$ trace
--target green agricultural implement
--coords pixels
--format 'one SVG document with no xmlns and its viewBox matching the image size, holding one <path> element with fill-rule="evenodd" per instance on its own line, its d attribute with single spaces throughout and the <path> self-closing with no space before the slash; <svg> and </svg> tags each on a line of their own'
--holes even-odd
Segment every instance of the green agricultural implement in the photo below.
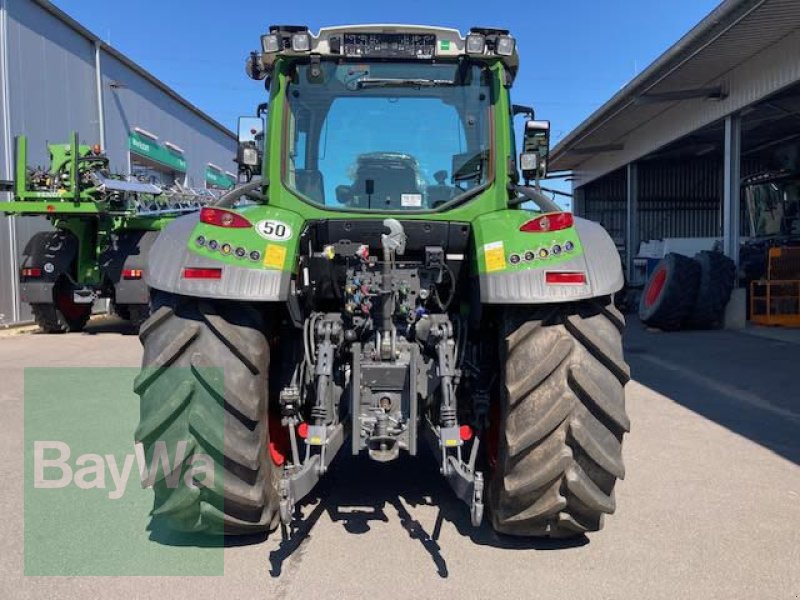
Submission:
<svg viewBox="0 0 800 600">
<path fill-rule="evenodd" d="M 55 229 L 34 234 L 24 249 L 20 278 L 20 297 L 30 304 L 37 324 L 46 332 L 57 333 L 81 330 L 89 319 L 95 300 L 103 297 L 111 299 L 115 312 L 137 326 L 149 315 L 149 294 L 143 279 L 143 271 L 147 252 L 161 229 L 176 216 L 198 210 L 202 204 L 215 198 L 181 190 L 166 190 L 153 184 L 126 180 L 112 175 L 109 170 L 109 161 L 98 146 L 80 145 L 76 133 L 69 144 L 49 144 L 50 167 L 46 169 L 27 167 L 27 137 L 21 136 L 16 139 L 16 170 L 12 202 L 0 202 L 0 211 L 8 215 L 47 217 Z"/>
<path fill-rule="evenodd" d="M 510 91 L 519 66 L 515 40 L 506 30 L 474 29 L 465 37 L 453 29 L 406 26 L 326 27 L 315 36 L 304 27 L 275 26 L 261 39 L 262 48 L 247 60 L 248 75 L 265 83 L 270 96 L 267 117 L 240 120 L 239 167 L 256 175 L 212 206 L 168 224 L 154 244 L 144 273 L 151 290 L 153 314 L 142 327 L 143 369 L 134 386 L 141 399 L 141 422 L 136 434 L 150 463 L 162 447 L 181 448 L 184 461 L 154 483 L 154 520 L 176 530 L 232 534 L 265 531 L 297 518 L 297 503 L 314 488 L 340 450 L 384 462 L 420 453 L 425 439 L 441 472 L 478 527 L 486 514 L 495 530 L 508 534 L 567 537 L 601 529 L 604 515 L 615 511 L 614 486 L 623 475 L 622 440 L 629 427 L 623 393 L 630 374 L 621 349 L 624 320 L 611 301 L 624 282 L 616 247 L 603 227 L 560 210 L 538 187 L 548 168 L 549 122 L 534 120 L 533 109 L 511 104 Z M 521 154 L 517 156 L 513 117 L 526 114 Z M 197 459 L 212 458 L 219 477 L 195 471 Z"/>
</svg>

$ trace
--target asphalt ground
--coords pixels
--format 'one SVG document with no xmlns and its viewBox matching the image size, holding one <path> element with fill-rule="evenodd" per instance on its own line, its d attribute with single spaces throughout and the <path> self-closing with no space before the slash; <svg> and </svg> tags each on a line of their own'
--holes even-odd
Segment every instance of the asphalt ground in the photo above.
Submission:
<svg viewBox="0 0 800 600">
<path fill-rule="evenodd" d="M 303 519 L 288 539 L 280 534 L 229 542 L 224 549 L 224 576 L 37 577 L 24 575 L 23 428 L 23 368 L 39 366 L 138 366 L 142 350 L 135 335 L 116 321 L 95 320 L 85 333 L 58 336 L 27 333 L 0 336 L 0 514 L 0 598 L 393 598 L 605 598 L 800 599 L 800 335 L 765 336 L 755 332 L 709 332 L 653 333 L 632 322 L 625 339 L 634 379 L 626 390 L 632 430 L 625 440 L 626 479 L 617 485 L 617 509 L 602 531 L 569 543 L 496 536 L 488 526 L 472 529 L 465 507 L 453 498 L 429 454 L 382 465 L 341 454 L 327 477 L 302 505 Z M 113 524 L 98 527 L 98 536 L 113 529 Z"/>
</svg>

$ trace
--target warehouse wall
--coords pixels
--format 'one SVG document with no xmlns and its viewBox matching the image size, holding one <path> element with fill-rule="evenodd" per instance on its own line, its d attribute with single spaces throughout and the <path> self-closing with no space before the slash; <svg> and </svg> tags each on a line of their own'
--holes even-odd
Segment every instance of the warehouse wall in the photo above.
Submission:
<svg viewBox="0 0 800 600">
<path fill-rule="evenodd" d="M 639 123 L 626 139 L 622 151 L 598 153 L 584 161 L 575 172 L 575 186 L 580 187 L 707 125 L 736 112 L 800 81 L 800 30 L 795 30 L 761 52 L 752 56 L 725 74 L 717 81 L 705 81 L 701 84 L 706 87 L 721 85 L 730 93 L 725 99 L 712 102 L 701 99 L 674 103 L 662 108 L 656 104 L 653 110 L 659 109 L 658 114 L 644 123 Z M 797 10 L 796 0 L 784 0 L 765 6 L 770 11 Z M 766 14 L 760 18 L 766 23 L 770 23 L 769 18 Z M 684 86 L 690 89 L 702 85 L 698 83 Z M 759 32 L 757 28 L 749 36 L 758 36 Z M 741 43 L 747 44 L 746 37 Z"/>
<path fill-rule="evenodd" d="M 721 157 L 683 161 L 644 160 L 638 163 L 638 178 L 639 192 L 638 207 L 639 241 L 679 237 L 722 237 L 722 192 L 723 170 Z M 599 222 L 604 226 L 620 248 L 626 247 L 627 169 L 618 169 L 578 189 L 581 216 Z M 763 171 L 767 168 L 763 163 L 751 159 L 742 161 L 742 177 Z M 745 206 L 742 202 L 741 235 L 748 235 Z"/>
<path fill-rule="evenodd" d="M 101 53 L 101 69 L 103 85 L 107 151 L 115 164 L 127 165 L 128 135 L 137 126 L 158 136 L 160 143 L 169 142 L 183 148 L 187 166 L 188 185 L 196 187 L 205 187 L 205 168 L 209 162 L 224 165 L 227 170 L 232 170 L 235 145 L 214 126 L 200 119 L 190 110 L 167 96 L 154 85 L 107 53 Z"/>
<path fill-rule="evenodd" d="M 95 40 L 78 25 L 54 14 L 32 0 L 0 0 L 0 147 L 0 179 L 13 179 L 13 138 L 21 133 L 28 136 L 29 164 L 44 165 L 48 163 L 46 144 L 67 141 L 72 130 L 79 132 L 81 143 L 93 144 L 100 141 L 100 115 L 104 114 L 106 149 L 114 172 L 129 173 L 128 136 L 135 126 L 157 134 L 161 143 L 168 141 L 182 148 L 187 164 L 187 177 L 191 186 L 204 187 L 206 163 L 214 163 L 234 172 L 235 141 L 231 134 L 143 75 L 102 46 L 99 55 L 103 100 L 102 107 L 98 105 Z M 28 307 L 17 300 L 16 283 L 21 253 L 33 233 L 49 227 L 46 220 L 32 217 L 8 218 L 0 215 L 0 325 L 29 320 L 31 316 Z"/>
</svg>

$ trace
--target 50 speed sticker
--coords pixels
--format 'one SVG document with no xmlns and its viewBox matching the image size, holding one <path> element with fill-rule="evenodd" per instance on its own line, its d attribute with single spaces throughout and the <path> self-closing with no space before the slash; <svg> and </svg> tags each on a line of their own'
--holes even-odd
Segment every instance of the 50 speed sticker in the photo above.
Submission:
<svg viewBox="0 0 800 600">
<path fill-rule="evenodd" d="M 271 241 L 286 241 L 291 239 L 293 235 L 292 227 L 283 221 L 275 220 L 262 220 L 255 225 L 255 229 L 260 236 Z"/>
</svg>

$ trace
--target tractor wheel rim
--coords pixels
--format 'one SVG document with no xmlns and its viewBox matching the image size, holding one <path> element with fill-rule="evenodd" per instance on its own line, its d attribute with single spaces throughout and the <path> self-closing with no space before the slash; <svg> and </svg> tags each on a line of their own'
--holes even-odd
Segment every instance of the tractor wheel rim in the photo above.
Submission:
<svg viewBox="0 0 800 600">
<path fill-rule="evenodd" d="M 651 282 L 646 291 L 645 298 L 645 306 L 648 307 L 652 306 L 658 299 L 661 295 L 664 289 L 667 275 L 667 271 L 665 267 L 662 267 L 657 270 L 652 279 Z"/>
</svg>

